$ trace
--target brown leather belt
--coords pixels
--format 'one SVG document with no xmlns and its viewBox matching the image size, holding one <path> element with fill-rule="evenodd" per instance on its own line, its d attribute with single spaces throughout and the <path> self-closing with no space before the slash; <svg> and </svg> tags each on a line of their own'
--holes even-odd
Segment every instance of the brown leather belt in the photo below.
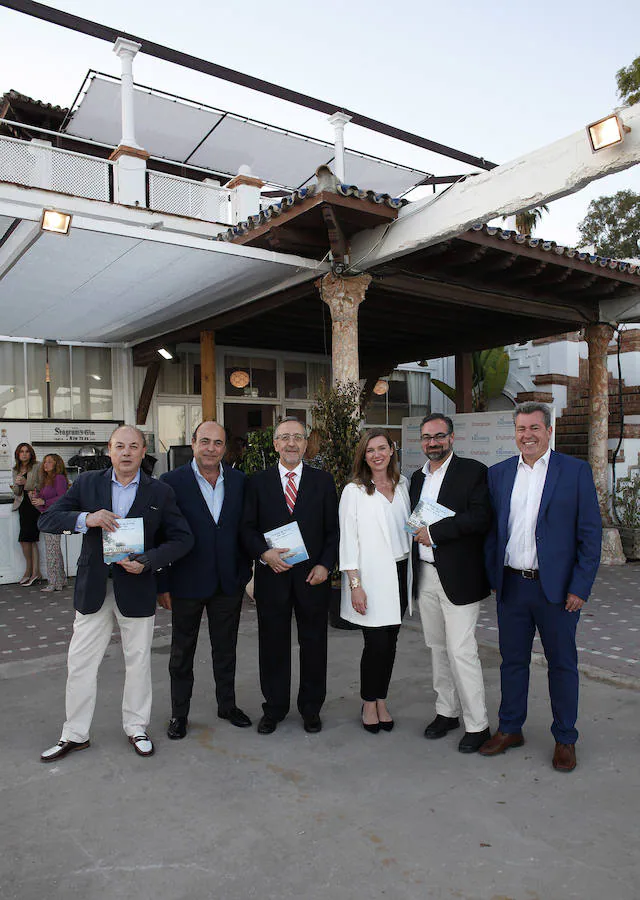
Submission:
<svg viewBox="0 0 640 900">
<path fill-rule="evenodd" d="M 505 570 L 511 573 L 518 575 L 523 578 L 527 580 L 539 580 L 539 570 L 533 569 L 527 569 L 523 570 L 517 569 L 507 566 L 504 566 Z"/>
</svg>

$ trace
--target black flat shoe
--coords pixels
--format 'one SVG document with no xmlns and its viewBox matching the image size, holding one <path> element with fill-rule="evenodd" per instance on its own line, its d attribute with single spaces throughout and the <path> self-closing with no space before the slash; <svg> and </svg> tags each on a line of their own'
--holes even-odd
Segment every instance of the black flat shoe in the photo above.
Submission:
<svg viewBox="0 0 640 900">
<path fill-rule="evenodd" d="M 458 747 L 459 752 L 469 754 L 477 752 L 483 744 L 487 742 L 491 736 L 490 729 L 487 728 L 479 732 L 466 732 L 460 741 Z"/>
<path fill-rule="evenodd" d="M 372 734 L 376 734 L 379 733 L 381 726 L 380 722 L 373 724 L 368 724 L 364 722 L 362 718 L 364 710 L 364 705 L 362 705 L 361 710 L 361 723 L 363 728 L 368 732 Z"/>
<path fill-rule="evenodd" d="M 322 722 L 319 714 L 309 715 L 310 716 L 303 717 L 303 724 L 305 732 L 310 733 L 319 733 L 322 729 Z"/>
<path fill-rule="evenodd" d="M 264 735 L 271 734 L 276 730 L 278 723 L 276 720 L 265 714 L 260 720 L 257 727 L 257 732 Z"/>
<path fill-rule="evenodd" d="M 167 737 L 172 740 L 176 740 L 183 739 L 187 733 L 187 716 L 183 717 L 173 717 L 170 719 L 167 731 Z"/>
<path fill-rule="evenodd" d="M 432 722 L 425 728 L 424 737 L 430 739 L 436 739 L 444 737 L 450 731 L 456 729 L 461 725 L 458 717 L 446 717 L 438 714 Z"/>
<path fill-rule="evenodd" d="M 250 719 L 242 710 L 235 706 L 225 710 L 218 710 L 218 717 L 221 719 L 227 720 L 234 726 L 243 728 L 250 727 L 252 723 Z"/>
</svg>

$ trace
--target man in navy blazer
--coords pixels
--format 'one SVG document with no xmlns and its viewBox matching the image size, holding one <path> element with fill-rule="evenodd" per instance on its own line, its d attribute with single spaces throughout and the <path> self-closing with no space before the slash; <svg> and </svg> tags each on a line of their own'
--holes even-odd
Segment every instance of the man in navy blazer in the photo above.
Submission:
<svg viewBox="0 0 640 900">
<path fill-rule="evenodd" d="M 151 707 L 152 691 L 150 661 L 157 593 L 155 573 L 179 558 L 189 550 L 193 542 L 191 530 L 178 510 L 172 488 L 144 474 L 140 466 L 146 451 L 146 438 L 138 428 L 123 425 L 112 433 L 108 445 L 112 468 L 82 473 L 67 492 L 38 520 L 42 532 L 61 534 L 83 533 L 82 549 L 78 560 L 74 596 L 76 615 L 68 656 L 68 674 L 66 690 L 66 717 L 60 742 L 40 755 L 43 762 L 54 762 L 68 753 L 89 747 L 89 732 L 96 700 L 97 672 L 111 638 L 115 618 L 120 630 L 125 664 L 125 683 L 122 708 L 123 728 L 138 756 L 153 755 L 153 745 L 147 733 Z M 121 518 L 142 518 L 144 531 L 144 552 L 107 566 L 103 556 L 103 531 L 115 532 Z M 106 592 L 109 577 L 113 584 L 113 595 Z"/>
<path fill-rule="evenodd" d="M 250 576 L 249 562 L 239 546 L 238 535 L 243 506 L 246 476 L 242 472 L 222 463 L 226 448 L 226 435 L 223 427 L 211 420 L 197 426 L 192 439 L 193 461 L 161 476 L 161 480 L 173 487 L 179 508 L 193 531 L 195 542 L 191 551 L 158 578 L 159 603 L 172 611 L 172 639 L 169 665 L 172 709 L 167 735 L 172 740 L 185 738 L 194 679 L 193 665 L 202 615 L 206 608 L 219 717 L 239 727 L 251 726 L 250 718 L 235 704 L 236 647 L 243 593 Z"/>
<path fill-rule="evenodd" d="M 274 433 L 274 445 L 279 454 L 279 465 L 255 474 L 248 480 L 241 536 L 247 552 L 255 561 L 255 595 L 258 618 L 260 682 L 265 701 L 257 732 L 270 735 L 289 711 L 291 679 L 291 619 L 293 610 L 296 618 L 300 651 L 300 682 L 297 704 L 307 733 L 317 733 L 323 728 L 319 714 L 326 695 L 327 629 L 330 584 L 328 577 L 337 557 L 338 535 L 338 514 L 335 484 L 330 473 L 302 464 L 306 443 L 304 426 L 295 418 L 287 417 L 280 422 Z M 294 522 L 298 524 L 309 558 L 292 566 L 286 562 L 286 547 L 270 548 L 264 533 Z"/>
<path fill-rule="evenodd" d="M 600 561 L 602 528 L 598 500 L 588 463 L 550 450 L 551 427 L 550 410 L 542 403 L 523 403 L 514 411 L 515 437 L 520 454 L 489 468 L 489 487 L 495 519 L 485 545 L 487 571 L 492 588 L 496 590 L 500 648 L 502 658 L 499 730 L 479 751 L 483 756 L 493 756 L 524 743 L 522 727 L 526 718 L 531 648 L 537 627 L 548 663 L 548 679 L 553 718 L 551 730 L 556 742 L 552 765 L 559 771 L 572 771 L 576 765 L 575 744 L 577 740 L 578 684 L 576 629 L 581 609 L 589 596 Z"/>
</svg>

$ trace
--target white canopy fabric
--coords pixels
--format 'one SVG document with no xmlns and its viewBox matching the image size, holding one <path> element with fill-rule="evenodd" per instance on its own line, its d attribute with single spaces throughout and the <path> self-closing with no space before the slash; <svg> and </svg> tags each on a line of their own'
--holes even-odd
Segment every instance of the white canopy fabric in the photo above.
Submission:
<svg viewBox="0 0 640 900">
<path fill-rule="evenodd" d="M 250 165 L 252 174 L 270 184 L 275 184 L 293 190 L 311 181 L 319 165 L 332 163 L 334 152 L 333 145 L 166 94 L 136 85 L 135 96 L 136 137 L 140 145 L 153 156 L 191 165 L 230 176 L 236 175 L 241 165 Z M 121 138 L 120 81 L 91 71 L 88 85 L 65 130 L 69 134 L 116 146 Z M 345 156 L 346 177 L 349 184 L 395 197 L 402 195 L 424 179 L 428 173 L 402 166 L 370 156 L 347 150 Z"/>
</svg>

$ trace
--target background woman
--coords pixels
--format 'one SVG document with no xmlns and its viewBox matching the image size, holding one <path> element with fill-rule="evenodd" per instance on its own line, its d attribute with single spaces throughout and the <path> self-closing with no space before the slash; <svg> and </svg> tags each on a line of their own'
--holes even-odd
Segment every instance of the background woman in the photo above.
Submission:
<svg viewBox="0 0 640 900">
<path fill-rule="evenodd" d="M 400 475 L 397 453 L 390 435 L 385 429 L 370 429 L 363 434 L 356 449 L 352 480 L 344 489 L 340 503 L 340 568 L 343 573 L 341 614 L 344 619 L 361 625 L 364 638 L 361 668 L 362 725 L 368 732 L 377 733 L 380 729 L 391 731 L 394 723 L 385 703 L 395 657 L 397 639 L 402 618 L 411 595 L 410 574 L 410 536 L 404 529 L 410 510 L 407 479 Z"/>
<path fill-rule="evenodd" d="M 19 584 L 29 586 L 41 579 L 38 548 L 39 534 L 37 523 L 39 512 L 32 504 L 29 494 L 38 489 L 39 483 L 39 469 L 36 463 L 36 456 L 34 448 L 24 441 L 17 446 L 14 454 L 16 464 L 13 470 L 13 479 L 12 490 L 15 496 L 12 509 L 18 510 L 20 524 L 19 541 L 25 560 L 25 573 Z"/>
<path fill-rule="evenodd" d="M 29 496 L 33 504 L 41 513 L 49 509 L 59 498 L 65 494 L 69 486 L 69 482 L 64 461 L 58 454 L 46 454 L 40 468 L 40 490 Z M 61 591 L 65 588 L 66 576 L 61 548 L 61 535 L 44 533 L 46 553 L 48 585 L 41 592 Z"/>
</svg>

